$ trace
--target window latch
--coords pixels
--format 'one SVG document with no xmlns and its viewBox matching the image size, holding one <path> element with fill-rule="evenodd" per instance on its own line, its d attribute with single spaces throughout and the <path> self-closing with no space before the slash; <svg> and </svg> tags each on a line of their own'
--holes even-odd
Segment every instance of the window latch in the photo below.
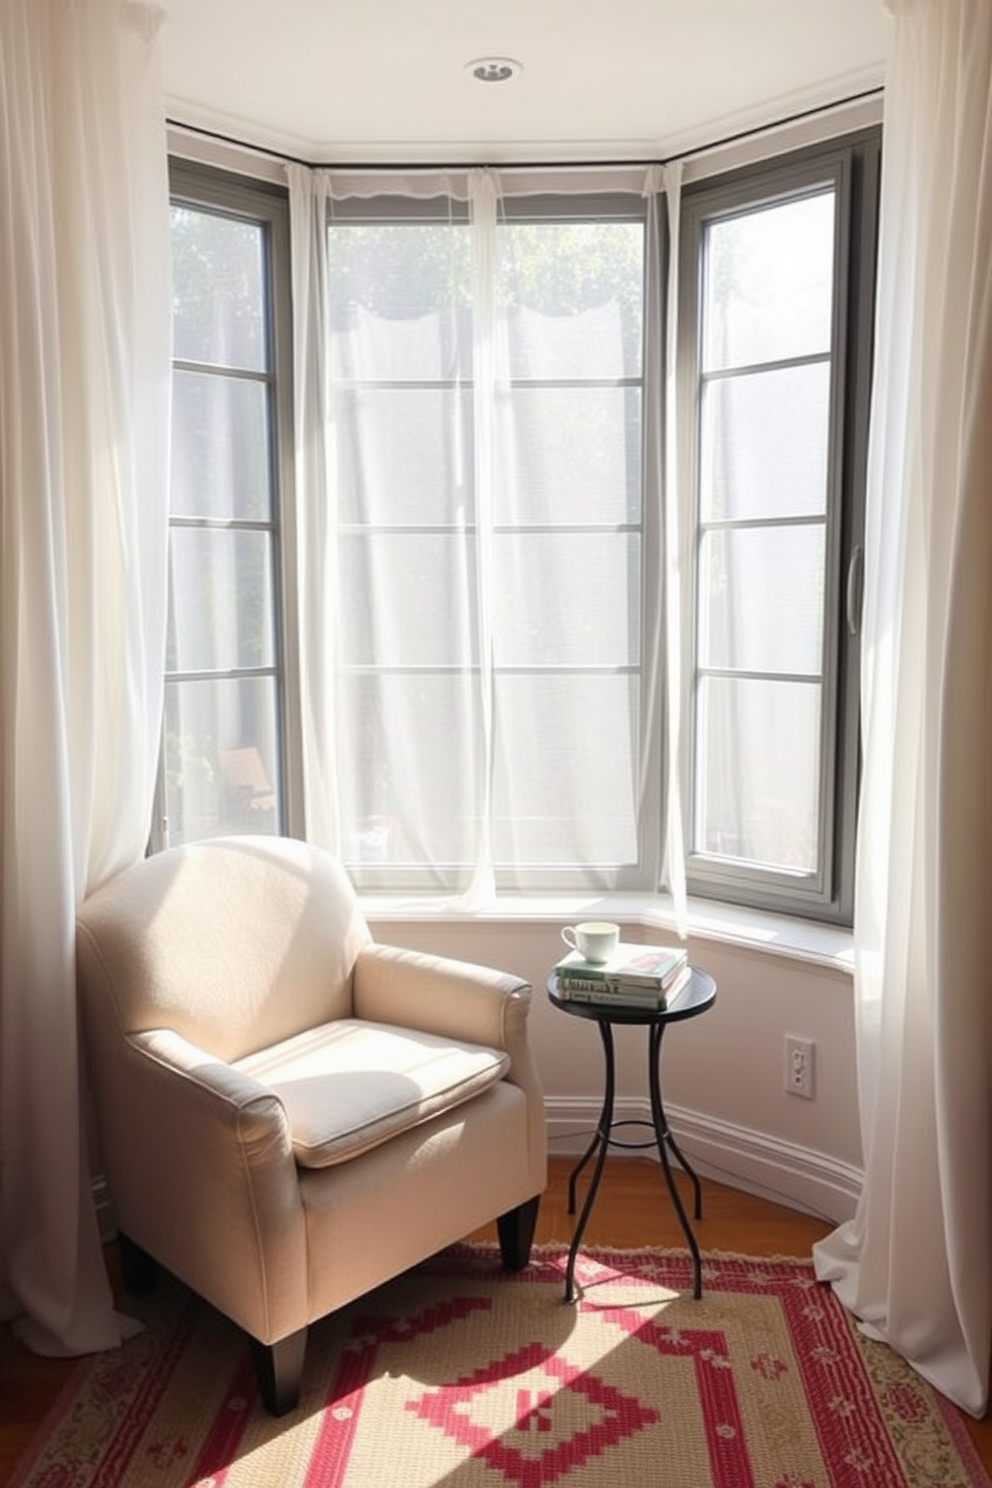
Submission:
<svg viewBox="0 0 992 1488">
<path fill-rule="evenodd" d="M 853 547 L 848 567 L 846 597 L 846 615 L 849 634 L 853 637 L 860 635 L 863 594 L 864 558 L 862 545 L 858 544 Z"/>
</svg>

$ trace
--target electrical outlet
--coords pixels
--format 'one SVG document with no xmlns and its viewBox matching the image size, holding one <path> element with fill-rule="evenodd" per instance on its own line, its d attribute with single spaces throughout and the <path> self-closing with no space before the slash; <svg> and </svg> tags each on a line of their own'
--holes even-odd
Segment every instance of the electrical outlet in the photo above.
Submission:
<svg viewBox="0 0 992 1488">
<path fill-rule="evenodd" d="M 808 1099 L 814 1099 L 814 1056 L 815 1046 L 812 1039 L 786 1033 L 784 1046 L 785 1058 L 785 1092 Z"/>
</svg>

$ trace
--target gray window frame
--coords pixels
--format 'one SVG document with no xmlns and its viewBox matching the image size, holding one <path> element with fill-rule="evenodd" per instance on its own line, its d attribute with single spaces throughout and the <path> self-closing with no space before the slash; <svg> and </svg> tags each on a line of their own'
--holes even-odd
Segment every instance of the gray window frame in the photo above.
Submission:
<svg viewBox="0 0 992 1488">
<path fill-rule="evenodd" d="M 828 583 L 824 619 L 824 674 L 828 695 L 822 710 L 819 795 L 821 842 L 816 872 L 808 878 L 693 851 L 695 690 L 697 675 L 695 565 L 684 596 L 683 634 L 692 640 L 682 708 L 688 725 L 680 762 L 689 894 L 845 926 L 852 923 L 860 736 L 860 585 L 864 532 L 877 244 L 881 129 L 875 128 L 686 187 L 681 214 L 679 335 L 677 386 L 681 488 L 691 494 L 690 522 L 694 556 L 699 538 L 699 431 L 701 252 L 707 222 L 832 183 L 836 187 L 834 349 L 829 440 L 827 543 Z"/>
<path fill-rule="evenodd" d="M 247 221 L 261 227 L 264 243 L 270 364 L 267 375 L 270 397 L 273 508 L 267 530 L 271 533 L 274 664 L 263 671 L 276 680 L 279 766 L 277 778 L 271 782 L 277 798 L 276 820 L 281 834 L 304 836 L 304 825 L 300 733 L 295 721 L 300 716 L 297 605 L 295 600 L 296 532 L 294 517 L 291 273 L 288 195 L 283 188 L 188 161 L 169 159 L 170 203 Z M 165 782 L 165 719 L 148 850 L 157 851 L 170 845 Z M 252 669 L 220 672 L 166 673 L 166 684 L 254 674 Z M 209 526 L 187 518 L 175 523 L 170 510 L 169 528 Z M 233 527 L 258 525 L 231 523 Z"/>
</svg>

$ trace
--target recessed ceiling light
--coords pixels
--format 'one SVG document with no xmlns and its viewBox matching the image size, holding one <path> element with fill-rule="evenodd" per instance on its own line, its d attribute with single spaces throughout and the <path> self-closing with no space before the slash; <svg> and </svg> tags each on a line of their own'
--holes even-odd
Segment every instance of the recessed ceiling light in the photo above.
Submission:
<svg viewBox="0 0 992 1488">
<path fill-rule="evenodd" d="M 502 83 L 510 80 L 522 72 L 522 64 L 515 60 L 504 57 L 486 57 L 476 59 L 466 64 L 465 69 L 475 80 L 486 83 Z"/>
</svg>

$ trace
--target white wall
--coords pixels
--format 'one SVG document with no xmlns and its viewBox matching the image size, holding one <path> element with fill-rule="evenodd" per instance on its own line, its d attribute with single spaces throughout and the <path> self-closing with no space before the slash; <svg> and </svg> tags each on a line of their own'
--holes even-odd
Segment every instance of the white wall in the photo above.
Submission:
<svg viewBox="0 0 992 1488">
<path fill-rule="evenodd" d="M 666 1030 L 663 1047 L 663 1095 L 673 1133 L 702 1174 L 838 1221 L 852 1215 L 861 1178 L 851 978 L 843 966 L 801 959 L 797 954 L 697 936 L 689 941 L 691 960 L 714 975 L 719 988 L 713 1010 Z M 594 1024 L 567 1016 L 549 1003 L 545 990 L 548 971 L 562 953 L 558 930 L 565 920 L 413 918 L 376 913 L 374 902 L 364 906 L 376 940 L 500 967 L 526 978 L 533 985 L 532 1044 L 545 1089 L 551 1152 L 580 1152 L 594 1127 L 602 1090 L 602 1048 Z M 647 1113 L 646 1034 L 642 1028 L 617 1029 L 617 1115 L 640 1118 Z M 805 1100 L 784 1092 L 784 1036 L 788 1031 L 815 1041 L 815 1099 Z M 624 939 L 661 941 L 666 936 L 625 924 Z"/>
</svg>

